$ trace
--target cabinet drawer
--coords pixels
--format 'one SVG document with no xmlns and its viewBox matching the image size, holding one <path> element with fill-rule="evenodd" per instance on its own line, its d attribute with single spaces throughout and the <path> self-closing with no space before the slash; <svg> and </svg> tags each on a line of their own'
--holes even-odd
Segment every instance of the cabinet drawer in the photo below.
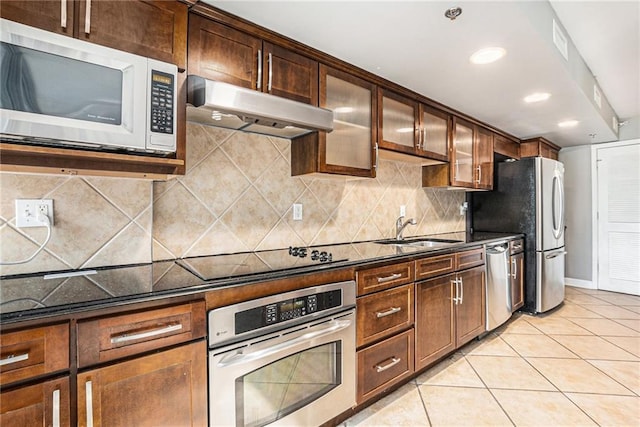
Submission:
<svg viewBox="0 0 640 427">
<path fill-rule="evenodd" d="M 485 264 L 485 254 L 483 248 L 478 248 L 476 249 L 470 250 L 457 253 L 455 255 L 456 271 L 478 266 Z"/>
<path fill-rule="evenodd" d="M 2 333 L 0 344 L 0 382 L 3 386 L 16 381 L 23 380 L 58 371 L 69 369 L 69 325 L 65 323 L 56 325 L 35 328 L 14 332 Z"/>
<path fill-rule="evenodd" d="M 524 243 L 523 239 L 517 239 L 509 242 L 510 254 L 513 254 L 524 251 Z"/>
<path fill-rule="evenodd" d="M 411 326 L 414 321 L 413 305 L 414 295 L 414 288 L 413 284 L 409 284 L 363 297 L 357 299 L 357 345 L 358 347 L 368 344 Z"/>
<path fill-rule="evenodd" d="M 193 303 L 155 309 L 142 312 L 131 313 L 81 322 L 77 324 L 78 342 L 78 366 L 82 367 L 124 357 L 131 355 L 196 339 L 204 336 L 206 328 L 204 300 Z"/>
<path fill-rule="evenodd" d="M 357 402 L 359 404 L 373 397 L 393 385 L 407 378 L 413 374 L 414 330 L 412 329 L 357 352 L 358 369 Z"/>
<path fill-rule="evenodd" d="M 455 270 L 455 254 L 449 254 L 447 255 L 435 256 L 415 261 L 415 271 L 416 281 L 450 273 Z"/>
<path fill-rule="evenodd" d="M 357 291 L 358 296 L 386 289 L 408 283 L 413 282 L 414 278 L 413 262 L 406 262 L 382 267 L 378 267 L 359 271 L 356 273 Z"/>
</svg>

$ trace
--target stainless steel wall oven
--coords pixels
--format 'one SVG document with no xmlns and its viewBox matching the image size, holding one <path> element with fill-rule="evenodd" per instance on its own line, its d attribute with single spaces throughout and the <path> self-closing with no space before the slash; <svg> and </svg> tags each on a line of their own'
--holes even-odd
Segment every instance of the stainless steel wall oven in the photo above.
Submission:
<svg viewBox="0 0 640 427">
<path fill-rule="evenodd" d="M 355 349 L 355 282 L 348 281 L 303 289 L 220 308 L 209 312 L 209 422 L 211 426 L 245 426 L 286 425 L 307 426 L 320 425 L 355 405 L 356 393 Z"/>
</svg>

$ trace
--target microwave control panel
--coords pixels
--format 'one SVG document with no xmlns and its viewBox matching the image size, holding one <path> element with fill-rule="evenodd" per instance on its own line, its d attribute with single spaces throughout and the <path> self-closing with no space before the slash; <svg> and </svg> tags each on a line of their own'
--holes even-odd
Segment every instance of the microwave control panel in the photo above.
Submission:
<svg viewBox="0 0 640 427">
<path fill-rule="evenodd" d="M 174 76 L 170 74 L 161 72 L 156 70 L 152 70 L 151 75 L 151 89 L 150 130 L 153 132 L 168 134 L 173 134 L 174 112 Z"/>
<path fill-rule="evenodd" d="M 331 291 L 323 292 L 284 300 L 238 312 L 235 316 L 235 334 L 240 334 L 295 319 L 341 306 L 342 303 L 341 290 L 333 290 Z"/>
</svg>

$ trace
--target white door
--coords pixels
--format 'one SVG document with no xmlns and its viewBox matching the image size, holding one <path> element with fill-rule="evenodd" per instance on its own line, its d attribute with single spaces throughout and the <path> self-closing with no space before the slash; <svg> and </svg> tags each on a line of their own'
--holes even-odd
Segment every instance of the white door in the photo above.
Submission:
<svg viewBox="0 0 640 427">
<path fill-rule="evenodd" d="M 598 289 L 640 295 L 640 142 L 629 145 L 597 149 L 597 216 L 598 242 Z"/>
</svg>

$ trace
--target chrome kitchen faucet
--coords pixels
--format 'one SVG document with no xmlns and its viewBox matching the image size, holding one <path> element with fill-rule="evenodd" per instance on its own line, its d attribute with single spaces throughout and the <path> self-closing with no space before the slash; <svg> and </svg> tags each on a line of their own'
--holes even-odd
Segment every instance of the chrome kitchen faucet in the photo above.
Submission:
<svg viewBox="0 0 640 427">
<path fill-rule="evenodd" d="M 397 219 L 396 224 L 396 240 L 403 240 L 403 238 L 402 234 L 404 230 L 409 224 L 414 225 L 416 225 L 416 219 L 412 218 L 403 223 L 404 216 L 401 216 Z"/>
</svg>

